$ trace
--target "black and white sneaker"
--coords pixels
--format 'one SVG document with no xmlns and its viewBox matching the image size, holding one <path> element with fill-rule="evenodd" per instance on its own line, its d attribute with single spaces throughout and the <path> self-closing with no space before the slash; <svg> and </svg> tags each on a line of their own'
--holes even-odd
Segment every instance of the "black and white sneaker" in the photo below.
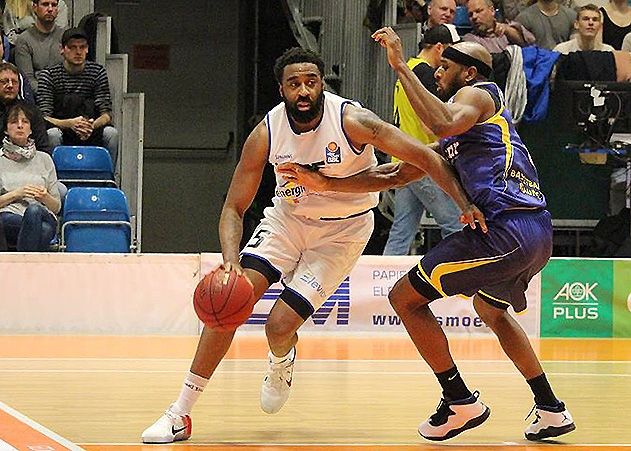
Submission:
<svg viewBox="0 0 631 451">
<path fill-rule="evenodd" d="M 556 437 L 570 432 L 576 429 L 573 419 L 571 415 L 562 402 L 561 406 L 553 407 L 538 405 L 534 406 L 530 414 L 534 411 L 535 417 L 534 421 L 526 428 L 525 433 L 526 439 L 533 441 Z"/>
<path fill-rule="evenodd" d="M 420 424 L 418 428 L 419 434 L 427 440 L 438 441 L 446 440 L 454 437 L 464 431 L 481 425 L 490 416 L 490 409 L 479 400 L 479 392 L 475 391 L 470 398 L 459 400 L 449 400 L 441 399 L 435 413 L 426 421 Z"/>
</svg>

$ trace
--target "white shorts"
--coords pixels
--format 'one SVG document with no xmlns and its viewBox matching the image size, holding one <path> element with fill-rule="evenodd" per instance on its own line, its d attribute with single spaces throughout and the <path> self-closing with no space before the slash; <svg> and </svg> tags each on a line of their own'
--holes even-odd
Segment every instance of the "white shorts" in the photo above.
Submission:
<svg viewBox="0 0 631 451">
<path fill-rule="evenodd" d="M 322 305 L 348 275 L 362 253 L 372 233 L 374 222 L 373 211 L 346 219 L 330 220 L 312 219 L 288 213 L 278 208 L 269 207 L 264 210 L 264 217 L 241 253 L 241 262 L 243 267 L 253 269 L 264 275 L 271 284 L 281 279 L 285 288 L 280 297 L 306 320 L 318 308 Z"/>
</svg>

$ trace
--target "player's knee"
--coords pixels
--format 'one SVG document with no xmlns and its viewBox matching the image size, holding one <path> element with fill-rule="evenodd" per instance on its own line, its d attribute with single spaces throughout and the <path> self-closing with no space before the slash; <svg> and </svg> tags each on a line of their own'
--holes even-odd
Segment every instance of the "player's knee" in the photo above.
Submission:
<svg viewBox="0 0 631 451">
<path fill-rule="evenodd" d="M 400 315 L 406 312 L 410 309 L 411 305 L 409 297 L 405 296 L 403 292 L 400 288 L 398 282 L 391 290 L 388 294 L 388 299 L 395 312 Z"/>
<path fill-rule="evenodd" d="M 492 306 L 477 296 L 475 296 L 473 302 L 474 308 L 476 312 L 480 318 L 486 325 L 492 329 L 502 321 L 504 320 L 504 315 L 508 314 L 506 311 Z"/>
<path fill-rule="evenodd" d="M 266 323 L 265 327 L 265 331 L 268 338 L 277 339 L 284 339 L 294 334 L 296 329 L 292 322 L 288 321 L 281 315 L 270 315 Z"/>
</svg>

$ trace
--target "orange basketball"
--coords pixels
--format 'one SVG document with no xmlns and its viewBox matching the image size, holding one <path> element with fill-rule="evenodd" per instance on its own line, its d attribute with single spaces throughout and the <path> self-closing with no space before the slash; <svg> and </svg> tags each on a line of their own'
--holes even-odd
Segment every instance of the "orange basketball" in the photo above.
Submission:
<svg viewBox="0 0 631 451">
<path fill-rule="evenodd" d="M 200 320 L 210 328 L 226 331 L 232 331 L 247 321 L 251 314 L 255 303 L 253 288 L 252 284 L 244 275 L 238 276 L 235 271 L 225 272 L 221 267 L 217 267 L 205 276 L 198 284 L 194 292 L 193 301 L 195 311 Z"/>
</svg>

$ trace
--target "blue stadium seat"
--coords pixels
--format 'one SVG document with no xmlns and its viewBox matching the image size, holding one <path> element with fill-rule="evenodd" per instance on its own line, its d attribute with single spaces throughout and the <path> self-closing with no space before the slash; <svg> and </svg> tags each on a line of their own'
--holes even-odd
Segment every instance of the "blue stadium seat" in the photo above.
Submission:
<svg viewBox="0 0 631 451">
<path fill-rule="evenodd" d="M 81 186 L 109 186 L 116 187 L 113 166 L 109 153 L 105 148 L 96 146 L 57 146 L 53 151 L 52 157 L 57 171 L 58 179 L 68 187 Z"/>
<path fill-rule="evenodd" d="M 128 203 L 125 195 L 121 190 L 114 188 L 86 187 L 74 187 L 69 190 L 64 205 L 61 232 L 61 250 L 68 252 L 123 253 L 128 253 L 131 249 L 131 227 Z"/>
<path fill-rule="evenodd" d="M 472 25 L 469 18 L 468 10 L 466 6 L 458 6 L 457 5 L 453 23 L 456 27 L 456 28 L 461 37 L 462 36 L 467 33 L 469 33 L 472 29 Z"/>
</svg>

